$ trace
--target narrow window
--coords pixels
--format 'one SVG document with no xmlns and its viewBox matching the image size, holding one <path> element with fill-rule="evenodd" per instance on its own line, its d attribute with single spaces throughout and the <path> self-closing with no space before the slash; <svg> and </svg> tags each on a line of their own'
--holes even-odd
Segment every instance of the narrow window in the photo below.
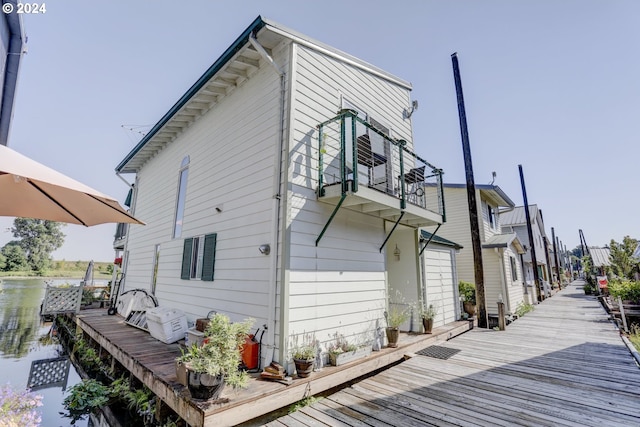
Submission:
<svg viewBox="0 0 640 427">
<path fill-rule="evenodd" d="M 514 282 L 518 280 L 517 274 L 516 261 L 515 257 L 510 256 L 511 273 L 512 279 Z"/>
<path fill-rule="evenodd" d="M 488 212 L 488 217 L 491 228 L 495 230 L 497 229 L 497 222 L 496 211 L 492 206 L 488 205 L 487 204 Z"/>
<path fill-rule="evenodd" d="M 181 237 L 182 228 L 183 224 L 184 210 L 188 177 L 188 168 L 190 161 L 189 156 L 185 156 L 181 164 L 179 173 L 178 192 L 176 204 L 173 238 Z"/>
<path fill-rule="evenodd" d="M 151 291 L 152 295 L 155 295 L 156 291 L 157 277 L 159 260 L 160 250 L 160 245 L 156 243 L 154 251 L 154 255 L 152 271 L 152 276 Z"/>
</svg>

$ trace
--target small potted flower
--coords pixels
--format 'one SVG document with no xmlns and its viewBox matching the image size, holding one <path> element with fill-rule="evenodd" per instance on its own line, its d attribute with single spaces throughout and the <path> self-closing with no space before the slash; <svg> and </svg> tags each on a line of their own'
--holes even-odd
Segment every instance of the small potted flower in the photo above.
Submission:
<svg viewBox="0 0 640 427">
<path fill-rule="evenodd" d="M 398 347 L 399 333 L 399 327 L 409 319 L 411 315 L 411 307 L 405 304 L 402 295 L 399 291 L 395 291 L 397 301 L 393 302 L 390 301 L 388 310 L 384 312 L 385 319 L 387 324 L 386 333 L 389 347 L 394 348 Z"/>
<path fill-rule="evenodd" d="M 317 341 L 315 339 L 312 335 L 303 336 L 303 341 L 300 345 L 298 342 L 301 337 L 296 335 L 293 338 L 291 349 L 291 356 L 293 360 L 298 377 L 305 378 L 310 375 L 314 368 L 316 357 L 318 353 Z"/>
<path fill-rule="evenodd" d="M 432 304 L 426 306 L 422 303 L 418 308 L 419 314 L 422 320 L 423 326 L 426 334 L 432 333 L 433 323 L 436 316 L 438 312 L 438 308 Z"/>
</svg>

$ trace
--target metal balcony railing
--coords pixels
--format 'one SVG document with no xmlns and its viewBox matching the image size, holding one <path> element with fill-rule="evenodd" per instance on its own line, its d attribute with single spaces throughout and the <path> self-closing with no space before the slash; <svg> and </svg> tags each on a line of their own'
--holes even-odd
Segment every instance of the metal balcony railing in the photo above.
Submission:
<svg viewBox="0 0 640 427">
<path fill-rule="evenodd" d="M 356 193 L 361 185 L 379 191 L 397 199 L 400 209 L 405 209 L 407 203 L 438 213 L 444 217 L 444 208 L 442 178 L 443 172 L 406 148 L 407 141 L 392 139 L 385 133 L 359 117 L 356 111 L 347 109 L 341 111 L 337 116 L 319 125 L 319 197 L 324 196 L 326 186 L 341 185 L 342 195 L 350 191 Z"/>
</svg>

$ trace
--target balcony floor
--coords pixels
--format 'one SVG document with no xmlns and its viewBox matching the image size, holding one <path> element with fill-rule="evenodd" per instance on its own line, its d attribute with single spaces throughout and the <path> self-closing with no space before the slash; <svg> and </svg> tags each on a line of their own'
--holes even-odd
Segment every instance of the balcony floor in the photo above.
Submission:
<svg viewBox="0 0 640 427">
<path fill-rule="evenodd" d="M 357 192 L 347 191 L 347 196 L 341 207 L 357 212 L 382 218 L 389 221 L 396 222 L 403 211 L 400 207 L 400 199 L 375 189 L 360 185 Z M 425 208 L 420 207 L 407 202 L 404 211 L 405 213 L 400 222 L 400 224 L 415 228 L 433 226 L 442 223 L 442 215 Z M 342 195 L 341 185 L 328 185 L 324 187 L 324 195 L 318 198 L 319 201 L 334 205 L 338 203 Z"/>
</svg>

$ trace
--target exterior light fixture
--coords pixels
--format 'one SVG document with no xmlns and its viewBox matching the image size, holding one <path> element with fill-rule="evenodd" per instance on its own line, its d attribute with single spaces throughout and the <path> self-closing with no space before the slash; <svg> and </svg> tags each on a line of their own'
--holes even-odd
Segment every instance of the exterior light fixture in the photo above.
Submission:
<svg viewBox="0 0 640 427">
<path fill-rule="evenodd" d="M 258 247 L 261 254 L 265 255 L 269 255 L 270 253 L 270 245 L 268 244 L 264 244 Z"/>
<path fill-rule="evenodd" d="M 399 262 L 400 258 L 401 252 L 397 245 L 396 243 L 396 245 L 393 253 L 397 262 L 398 260 Z"/>
</svg>

